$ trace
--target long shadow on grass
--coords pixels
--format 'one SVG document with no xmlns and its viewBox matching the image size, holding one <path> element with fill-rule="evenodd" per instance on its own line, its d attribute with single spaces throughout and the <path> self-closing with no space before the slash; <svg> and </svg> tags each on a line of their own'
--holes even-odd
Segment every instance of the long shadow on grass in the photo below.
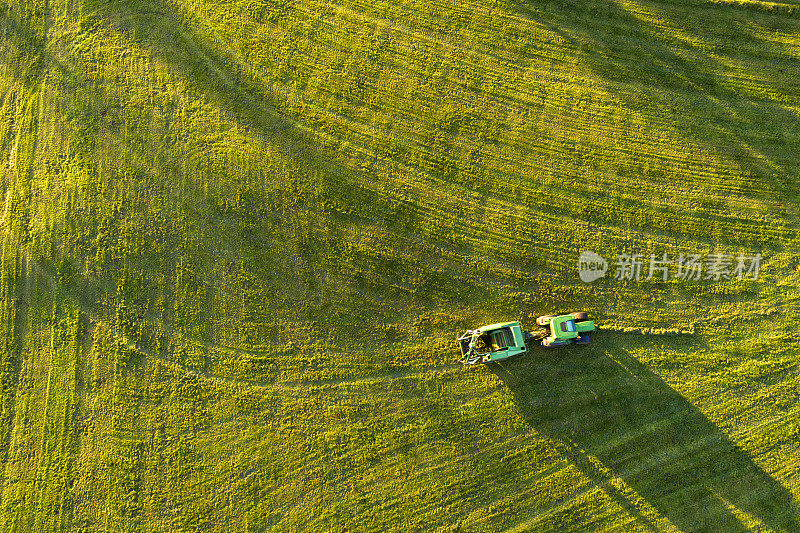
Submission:
<svg viewBox="0 0 800 533">
<path fill-rule="evenodd" d="M 237 54 L 213 38 L 207 30 L 198 28 L 184 11 L 163 0 L 143 0 L 134 2 L 123 0 L 89 0 L 86 5 L 109 26 L 126 34 L 145 48 L 149 49 L 195 89 L 247 130 L 252 131 L 270 145 L 281 149 L 311 179 L 319 180 L 326 193 L 347 207 L 359 206 L 358 212 L 371 219 L 381 218 L 382 199 L 370 189 L 357 185 L 360 181 L 356 173 L 331 157 L 333 150 L 326 151 L 318 145 L 319 141 L 300 124 L 282 111 L 280 99 L 265 88 L 263 83 L 249 73 Z"/>
<path fill-rule="evenodd" d="M 774 530 L 799 531 L 800 527 L 790 492 L 772 478 L 686 399 L 649 370 L 612 339 L 604 339 L 603 344 L 563 351 L 555 355 L 544 355 L 539 360 L 521 359 L 492 369 L 512 391 L 521 414 L 533 428 L 561 444 L 562 453 L 613 500 L 644 525 L 655 528 L 634 503 L 610 481 L 619 478 L 682 531 L 740 531 L 748 529 L 733 512 L 735 508 Z"/>
<path fill-rule="evenodd" d="M 800 126 L 797 113 L 785 101 L 795 101 L 800 60 L 765 37 L 777 27 L 790 34 L 800 29 L 797 16 L 764 11 L 745 10 L 741 7 L 704 2 L 613 1 L 547 0 L 535 3 L 528 0 L 513 0 L 510 4 L 512 10 L 522 13 L 557 33 L 580 52 L 579 62 L 589 71 L 610 82 L 632 110 L 646 106 L 670 106 L 668 120 L 699 142 L 738 164 L 744 178 L 765 185 L 770 200 L 792 201 L 797 197 L 800 173 L 796 162 L 800 146 L 792 137 Z M 740 179 L 731 177 L 731 183 L 719 185 L 720 189 L 751 195 L 750 187 Z M 737 79 L 743 83 L 749 90 L 736 86 Z M 719 73 L 733 74 L 729 79 Z"/>
</svg>

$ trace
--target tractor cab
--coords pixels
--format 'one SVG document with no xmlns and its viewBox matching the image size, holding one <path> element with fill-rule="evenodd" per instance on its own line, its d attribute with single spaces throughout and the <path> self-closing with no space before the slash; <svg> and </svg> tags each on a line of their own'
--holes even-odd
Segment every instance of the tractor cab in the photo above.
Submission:
<svg viewBox="0 0 800 533">
<path fill-rule="evenodd" d="M 551 329 L 553 336 L 559 339 L 569 339 L 576 338 L 578 335 L 577 328 L 574 319 L 571 315 L 565 315 L 567 316 L 558 317 L 551 322 Z"/>
<path fill-rule="evenodd" d="M 576 313 L 561 315 L 545 315 L 537 318 L 537 324 L 541 326 L 549 327 L 548 336 L 541 341 L 542 346 L 547 347 L 554 347 L 561 346 L 572 343 L 579 344 L 588 344 L 591 340 L 588 333 L 595 330 L 594 323 L 590 320 L 585 312 L 576 312 Z"/>
</svg>

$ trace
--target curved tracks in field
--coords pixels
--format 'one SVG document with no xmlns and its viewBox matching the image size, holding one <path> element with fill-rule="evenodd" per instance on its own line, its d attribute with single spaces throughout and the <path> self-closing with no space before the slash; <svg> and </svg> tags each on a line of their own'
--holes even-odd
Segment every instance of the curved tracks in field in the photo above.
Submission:
<svg viewBox="0 0 800 533">
<path fill-rule="evenodd" d="M 361 383 L 368 384 L 450 371 L 463 367 L 460 363 L 455 363 L 424 368 L 399 368 L 390 372 L 315 380 L 311 381 L 299 380 L 268 382 L 245 379 L 240 377 L 220 375 L 190 367 L 138 345 L 120 332 L 91 309 L 78 297 L 68 291 L 45 269 L 37 264 L 37 272 L 46 279 L 52 291 L 63 291 L 75 302 L 79 305 L 81 312 L 86 315 L 93 324 L 102 327 L 126 348 L 169 367 L 202 380 L 207 380 L 218 384 L 239 388 L 259 387 L 283 390 L 295 390 L 311 387 L 335 386 Z M 215 351 L 240 355 L 256 355 L 258 352 L 212 343 L 204 343 L 180 334 L 168 326 L 158 325 L 174 336 L 179 335 L 184 343 L 202 347 L 207 351 Z"/>
</svg>

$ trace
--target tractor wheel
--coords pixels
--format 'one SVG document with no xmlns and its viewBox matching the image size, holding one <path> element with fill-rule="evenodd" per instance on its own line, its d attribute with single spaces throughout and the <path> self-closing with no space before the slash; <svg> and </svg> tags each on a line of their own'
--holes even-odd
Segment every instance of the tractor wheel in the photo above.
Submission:
<svg viewBox="0 0 800 533">
<path fill-rule="evenodd" d="M 582 321 L 588 319 L 588 314 L 585 312 L 576 312 L 572 314 L 575 321 Z"/>
<path fill-rule="evenodd" d="M 589 335 L 585 334 L 584 335 L 580 335 L 574 342 L 575 344 L 579 344 L 583 345 L 584 344 L 588 344 L 591 342 L 591 338 Z"/>
<path fill-rule="evenodd" d="M 546 339 L 545 339 L 541 341 L 541 345 L 546 348 L 553 348 L 563 346 L 569 343 L 565 342 L 550 342 Z"/>
<path fill-rule="evenodd" d="M 558 315 L 542 315 L 544 316 L 539 316 L 536 320 L 537 324 L 541 326 L 544 326 L 550 323 L 550 320 L 556 316 Z"/>
</svg>

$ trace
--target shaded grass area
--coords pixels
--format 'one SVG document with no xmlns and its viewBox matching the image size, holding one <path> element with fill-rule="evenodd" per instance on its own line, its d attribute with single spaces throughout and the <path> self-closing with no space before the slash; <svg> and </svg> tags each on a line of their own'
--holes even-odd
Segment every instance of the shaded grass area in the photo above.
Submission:
<svg viewBox="0 0 800 533">
<path fill-rule="evenodd" d="M 793 495 L 754 462 L 750 455 L 738 446 L 690 402 L 642 364 L 626 349 L 624 339 L 607 333 L 593 346 L 547 357 L 542 361 L 517 361 L 491 369 L 512 390 L 519 412 L 537 432 L 554 440 L 562 453 L 626 512 L 647 528 L 656 528 L 633 498 L 625 494 L 620 484 L 627 486 L 681 531 L 743 531 L 765 526 L 773 530 L 791 531 L 799 527 Z"/>
<path fill-rule="evenodd" d="M 711 3 L 697 3 L 688 14 L 684 6 L 646 2 L 551 3 L 527 4 L 523 2 L 513 4 L 520 12 L 533 14 L 575 47 L 582 50 L 581 65 L 609 82 L 631 106 L 654 105 L 666 112 L 661 118 L 675 123 L 710 149 L 729 157 L 742 169 L 744 181 L 727 179 L 713 184 L 719 190 L 735 193 L 752 181 L 768 187 L 763 198 L 792 203 L 797 195 L 797 170 L 796 163 L 798 122 L 796 97 L 798 60 L 773 37 L 793 33 L 799 21 L 776 10 L 738 10 Z M 735 46 L 727 39 L 737 35 Z"/>
</svg>

